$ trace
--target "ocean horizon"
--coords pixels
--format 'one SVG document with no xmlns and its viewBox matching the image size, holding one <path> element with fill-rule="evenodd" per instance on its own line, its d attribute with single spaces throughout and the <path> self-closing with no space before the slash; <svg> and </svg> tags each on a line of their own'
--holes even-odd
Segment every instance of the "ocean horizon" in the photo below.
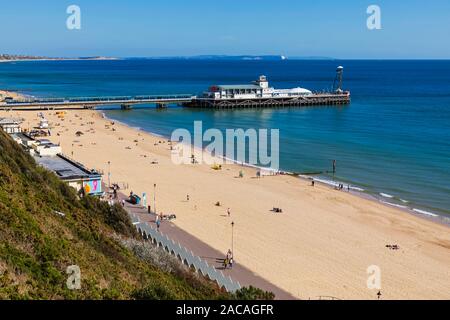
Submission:
<svg viewBox="0 0 450 320">
<path fill-rule="evenodd" d="M 398 207 L 415 208 L 418 214 L 436 213 L 450 217 L 450 78 L 450 60 L 308 60 L 258 61 L 151 59 L 126 59 L 122 60 L 29 61 L 0 63 L 0 88 L 39 97 L 110 96 L 156 94 L 198 94 L 214 84 L 250 83 L 262 74 L 266 75 L 271 85 L 277 88 L 303 87 L 314 91 L 331 90 L 337 65 L 344 65 L 344 88 L 352 92 L 352 103 L 347 106 L 237 110 L 211 110 L 189 109 L 175 106 L 162 110 L 137 106 L 129 112 L 110 107 L 103 110 L 107 117 L 158 135 L 169 137 L 174 129 L 185 128 L 192 131 L 194 121 L 201 120 L 204 128 L 233 129 L 263 128 L 280 130 L 280 170 L 299 173 L 324 172 L 316 178 L 328 183 L 347 183 L 361 191 Z M 333 160 L 337 161 L 336 175 L 329 174 Z"/>
</svg>

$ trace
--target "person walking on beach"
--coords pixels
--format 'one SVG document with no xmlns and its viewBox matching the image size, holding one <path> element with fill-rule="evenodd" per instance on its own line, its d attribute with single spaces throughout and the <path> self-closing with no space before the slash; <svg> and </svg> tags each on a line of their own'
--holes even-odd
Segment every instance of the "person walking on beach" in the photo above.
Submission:
<svg viewBox="0 0 450 320">
<path fill-rule="evenodd" d="M 229 209 L 228 207 L 227 212 L 228 217 L 230 217 L 231 213 L 230 208 Z"/>
<path fill-rule="evenodd" d="M 186 199 L 188 202 L 190 198 L 189 195 L 189 194 L 187 194 Z"/>
<path fill-rule="evenodd" d="M 125 201 L 123 198 L 121 201 L 122 205 L 122 207 L 125 207 Z"/>
</svg>

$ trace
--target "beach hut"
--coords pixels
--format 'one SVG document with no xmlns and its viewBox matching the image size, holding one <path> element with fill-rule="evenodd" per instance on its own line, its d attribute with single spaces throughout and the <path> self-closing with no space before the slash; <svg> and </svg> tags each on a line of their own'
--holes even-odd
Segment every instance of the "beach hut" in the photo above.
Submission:
<svg viewBox="0 0 450 320">
<path fill-rule="evenodd" d="M 0 118 L 0 128 L 4 130 L 5 132 L 9 134 L 18 133 L 22 132 L 21 128 L 21 124 L 23 121 L 23 119 L 17 118 Z"/>
</svg>

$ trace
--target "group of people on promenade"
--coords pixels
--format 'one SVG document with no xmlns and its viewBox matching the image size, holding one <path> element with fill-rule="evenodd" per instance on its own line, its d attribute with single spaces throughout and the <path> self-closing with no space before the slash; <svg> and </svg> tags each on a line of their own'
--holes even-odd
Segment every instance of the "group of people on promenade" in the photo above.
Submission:
<svg viewBox="0 0 450 320">
<path fill-rule="evenodd" d="M 224 269 L 227 269 L 229 266 L 231 270 L 232 269 L 234 261 L 233 258 L 233 254 L 231 250 L 232 249 L 229 249 L 223 262 L 223 265 Z"/>
</svg>

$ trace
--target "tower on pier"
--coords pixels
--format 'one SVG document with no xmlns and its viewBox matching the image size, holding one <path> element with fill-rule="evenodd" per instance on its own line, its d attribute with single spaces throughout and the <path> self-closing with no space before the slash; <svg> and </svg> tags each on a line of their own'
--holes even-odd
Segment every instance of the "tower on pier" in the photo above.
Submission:
<svg viewBox="0 0 450 320">
<path fill-rule="evenodd" d="M 343 78 L 343 73 L 344 67 L 342 66 L 338 66 L 336 70 L 336 74 L 333 85 L 333 91 L 338 93 L 342 93 L 343 92 L 342 88 Z"/>
</svg>

